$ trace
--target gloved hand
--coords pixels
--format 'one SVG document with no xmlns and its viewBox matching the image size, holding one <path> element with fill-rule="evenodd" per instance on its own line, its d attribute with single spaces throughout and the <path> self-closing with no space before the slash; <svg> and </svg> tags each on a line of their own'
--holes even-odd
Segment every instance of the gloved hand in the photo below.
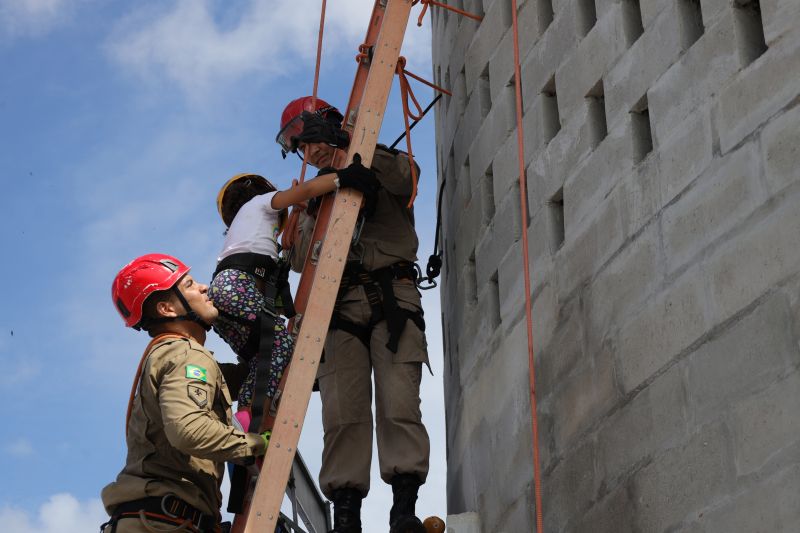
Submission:
<svg viewBox="0 0 800 533">
<path fill-rule="evenodd" d="M 339 181 L 340 187 L 347 188 L 352 188 L 361 192 L 364 198 L 364 204 L 362 209 L 366 218 L 371 217 L 375 210 L 377 199 L 377 193 L 381 186 L 374 171 L 363 166 L 361 162 L 361 156 L 357 152 L 353 157 L 353 162 L 347 167 L 336 171 Z"/>
<path fill-rule="evenodd" d="M 298 142 L 307 143 L 325 143 L 340 148 L 346 148 L 349 144 L 349 135 L 336 124 L 325 119 L 317 113 L 312 113 L 305 110 L 301 115 L 304 125 L 303 130 L 297 138 Z"/>
<path fill-rule="evenodd" d="M 268 448 L 271 437 L 271 432 L 272 431 L 268 430 L 260 434 L 265 443 L 265 454 L 266 452 L 267 447 Z"/>
</svg>

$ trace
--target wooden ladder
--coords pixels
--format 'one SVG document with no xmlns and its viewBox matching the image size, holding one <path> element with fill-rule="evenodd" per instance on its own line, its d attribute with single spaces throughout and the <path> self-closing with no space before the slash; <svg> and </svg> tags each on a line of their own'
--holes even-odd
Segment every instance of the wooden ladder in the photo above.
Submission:
<svg viewBox="0 0 800 533">
<path fill-rule="evenodd" d="M 294 327 L 298 332 L 293 356 L 274 423 L 271 440 L 255 488 L 244 515 L 238 515 L 233 530 L 248 533 L 271 533 L 275 530 L 283 497 L 305 417 L 343 271 L 346 263 L 361 202 L 361 193 L 350 189 L 343 189 L 325 198 L 318 214 L 311 245 L 305 261 L 295 301 L 297 312 Z M 355 153 L 360 154 L 364 166 L 370 167 L 375 149 L 412 5 L 412 0 L 376 0 L 374 6 L 349 102 L 344 115 L 344 128 L 350 133 L 351 141 L 346 154 L 338 150 L 333 165 L 339 169 L 350 163 Z"/>
</svg>

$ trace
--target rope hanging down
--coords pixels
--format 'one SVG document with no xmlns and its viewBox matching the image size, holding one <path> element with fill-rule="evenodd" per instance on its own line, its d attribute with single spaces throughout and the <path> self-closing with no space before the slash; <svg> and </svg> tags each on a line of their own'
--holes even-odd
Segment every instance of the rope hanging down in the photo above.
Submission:
<svg viewBox="0 0 800 533">
<path fill-rule="evenodd" d="M 301 210 L 305 211 L 307 207 L 307 203 L 304 203 L 293 206 L 290 214 L 288 218 L 286 227 L 281 236 L 281 247 L 291 253 L 293 252 L 294 240 Z M 312 108 L 316 103 L 321 62 L 322 48 L 326 10 L 326 0 L 322 0 L 318 36 L 315 70 L 312 93 Z M 300 175 L 298 179 L 292 181 L 292 187 L 296 187 L 299 183 L 303 183 L 307 167 L 307 160 L 308 154 L 304 152 Z"/>
<path fill-rule="evenodd" d="M 413 5 L 420 3 L 424 6 L 423 7 L 418 19 L 417 24 L 418 26 L 422 26 L 422 22 L 429 5 L 432 5 L 436 7 L 440 7 L 480 22 L 484 17 L 444 4 L 435 0 L 414 0 Z"/>
<path fill-rule="evenodd" d="M 527 198 L 527 185 L 525 168 L 521 76 L 518 21 L 517 12 L 517 0 L 511 0 L 513 39 L 515 102 L 516 112 L 518 155 L 518 168 L 520 203 L 522 222 L 522 252 L 525 298 L 525 305 L 527 336 L 527 345 L 529 361 L 529 379 L 531 410 L 534 479 L 535 516 L 536 520 L 536 533 L 544 533 L 543 520 L 541 486 L 541 474 L 538 438 L 538 423 L 535 380 L 535 364 L 533 344 L 533 327 L 531 293 L 530 268 L 526 213 L 528 213 Z"/>
<path fill-rule="evenodd" d="M 397 63 L 396 70 L 399 80 L 403 110 L 403 114 L 405 129 L 406 144 L 412 179 L 412 192 L 407 207 L 412 208 L 417 192 L 417 186 L 418 178 L 412 150 L 409 118 L 418 121 L 424 116 L 424 112 L 415 95 L 411 87 L 407 75 L 419 81 L 440 92 L 452 96 L 450 92 L 410 72 L 405 69 L 406 61 L 405 57 L 399 56 Z M 410 110 L 409 98 L 416 109 L 415 113 Z"/>
</svg>

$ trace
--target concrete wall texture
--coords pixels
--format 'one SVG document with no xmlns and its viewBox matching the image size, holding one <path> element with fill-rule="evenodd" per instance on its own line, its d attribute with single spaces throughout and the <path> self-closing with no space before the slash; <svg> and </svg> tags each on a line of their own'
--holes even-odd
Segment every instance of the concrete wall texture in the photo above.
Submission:
<svg viewBox="0 0 800 533">
<path fill-rule="evenodd" d="M 443 219 L 444 272 L 442 289 L 447 422 L 448 504 L 452 532 L 526 532 L 534 530 L 533 464 L 521 242 L 522 230 L 529 236 L 545 532 L 800 532 L 800 101 L 800 0 L 519 0 L 519 8 L 528 203 L 527 226 L 520 220 L 510 0 L 450 0 L 450 4 L 485 16 L 479 23 L 433 7 L 434 79 L 455 93 L 436 107 L 437 149 L 440 179 L 446 179 Z"/>
</svg>

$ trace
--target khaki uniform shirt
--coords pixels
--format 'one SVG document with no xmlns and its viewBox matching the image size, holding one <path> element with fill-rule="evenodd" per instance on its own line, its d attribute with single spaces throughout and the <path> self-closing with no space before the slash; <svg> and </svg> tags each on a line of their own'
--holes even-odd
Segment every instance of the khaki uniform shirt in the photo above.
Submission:
<svg viewBox="0 0 800 533">
<path fill-rule="evenodd" d="M 407 206 L 412 190 L 412 179 L 407 155 L 402 152 L 392 152 L 378 144 L 375 151 L 371 166 L 382 186 L 378 192 L 375 211 L 372 217 L 365 222 L 358 241 L 350 250 L 348 260 L 361 262 L 367 271 L 379 269 L 400 261 L 415 262 L 417 258 L 418 240 L 414 225 L 414 209 Z M 291 256 L 292 267 L 296 272 L 301 272 L 308 247 L 313 236 L 314 219 L 302 214 L 298 226 L 298 237 L 295 252 Z"/>
<path fill-rule="evenodd" d="M 219 487 L 223 475 L 224 461 L 238 460 L 262 454 L 266 446 L 259 435 L 245 433 L 232 427 L 231 398 L 226 382 L 213 355 L 195 340 L 183 338 L 168 338 L 153 347 L 144 365 L 139 389 L 134 402 L 127 435 L 128 454 L 125 466 L 115 481 L 106 486 L 102 492 L 102 501 L 110 515 L 119 503 L 172 493 L 204 513 L 214 515 L 219 521 L 222 498 Z"/>
</svg>

